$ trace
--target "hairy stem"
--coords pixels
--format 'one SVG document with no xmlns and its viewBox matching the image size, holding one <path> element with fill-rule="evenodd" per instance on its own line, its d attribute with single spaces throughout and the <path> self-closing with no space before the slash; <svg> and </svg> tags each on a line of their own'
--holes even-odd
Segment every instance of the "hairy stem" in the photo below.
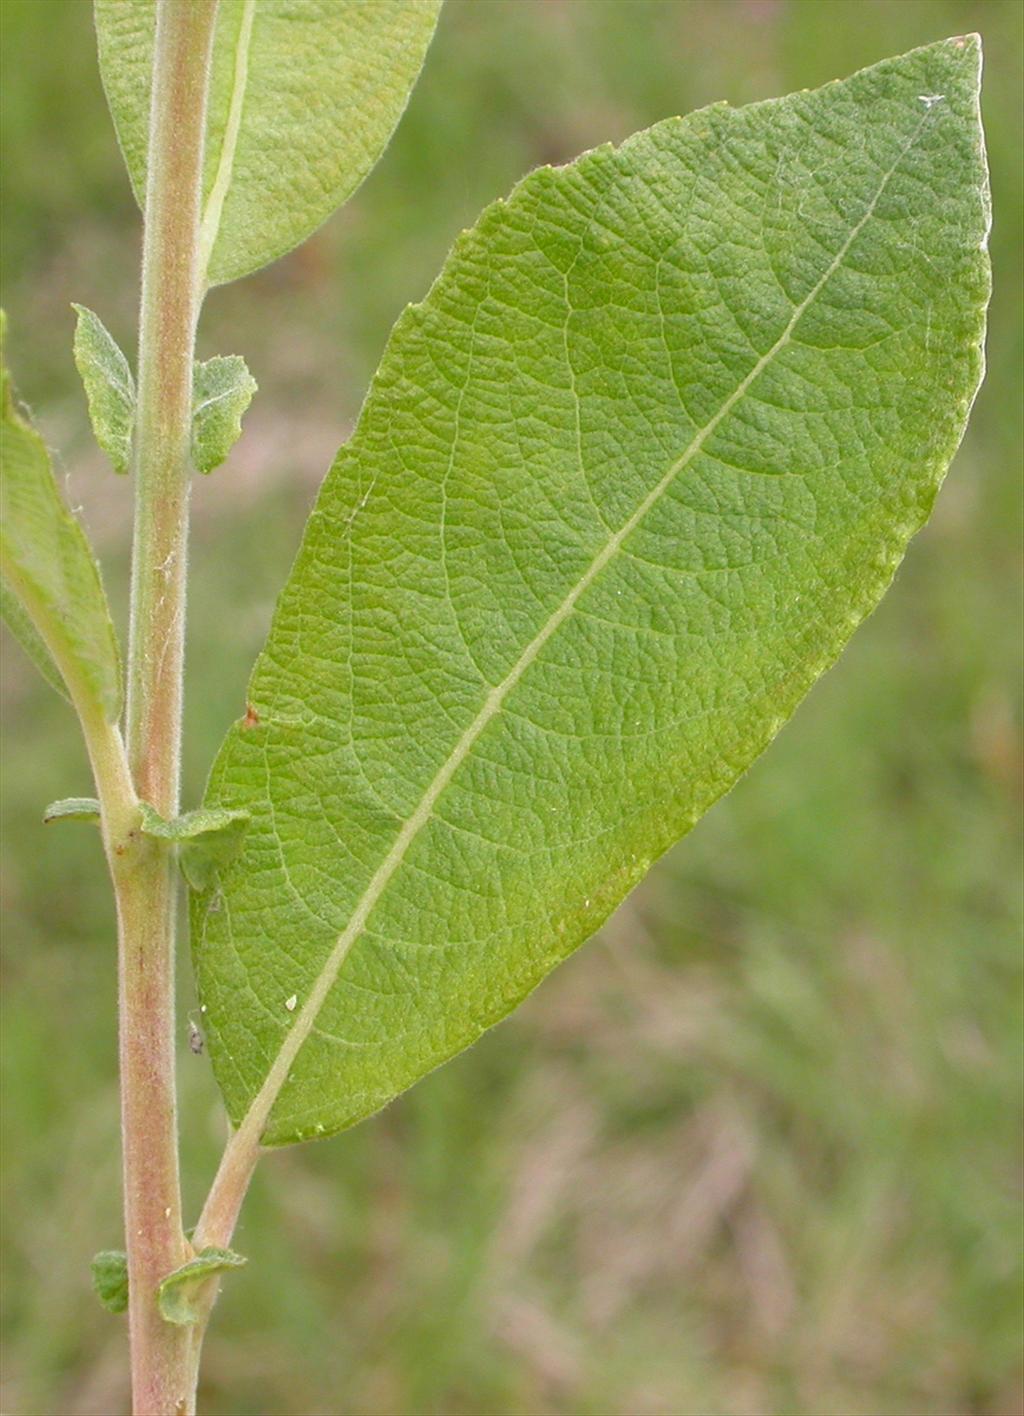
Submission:
<svg viewBox="0 0 1024 1416">
<path fill-rule="evenodd" d="M 193 1246 L 198 1253 L 208 1246 L 224 1248 L 229 1246 L 250 1181 L 260 1154 L 259 1133 L 251 1126 L 244 1125 L 231 1135 L 193 1237 Z M 201 1316 L 192 1330 L 192 1360 L 194 1376 L 197 1381 L 202 1345 L 212 1309 L 217 1297 L 220 1281 L 219 1276 L 212 1276 L 204 1286 L 204 1291 L 196 1296 L 196 1306 Z"/>
<path fill-rule="evenodd" d="M 197 1248 L 208 1246 L 227 1247 L 230 1243 L 245 1195 L 260 1153 L 259 1132 L 250 1122 L 241 1126 L 232 1136 L 228 1143 L 196 1229 L 195 1239 Z"/>
<path fill-rule="evenodd" d="M 127 755 L 136 793 L 169 819 L 178 812 L 194 336 L 202 294 L 197 263 L 206 97 L 217 0 L 158 0 L 148 158 L 139 347 L 139 393 L 134 438 L 135 512 L 127 682 Z M 146 840 L 124 860 L 112 860 L 119 924 L 120 1053 L 126 1237 L 128 1255 L 134 1416 L 183 1416 L 194 1409 L 189 1332 L 162 1320 L 155 1298 L 159 1281 L 191 1254 L 183 1234 L 177 1151 L 174 1027 L 174 958 L 176 887 L 171 851 Z"/>
</svg>

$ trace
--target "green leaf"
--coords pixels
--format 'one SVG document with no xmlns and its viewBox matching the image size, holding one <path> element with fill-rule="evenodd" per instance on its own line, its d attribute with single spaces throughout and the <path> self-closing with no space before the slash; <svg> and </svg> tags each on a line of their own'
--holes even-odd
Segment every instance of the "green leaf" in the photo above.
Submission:
<svg viewBox="0 0 1024 1416">
<path fill-rule="evenodd" d="M 64 504 L 57 489 L 46 448 L 39 434 L 16 410 L 6 364 L 2 365 L 0 394 L 0 568 L 6 588 L 5 606 L 16 598 L 22 614 L 14 616 L 10 626 L 40 668 L 49 657 L 59 669 L 70 696 L 83 706 L 90 701 L 112 722 L 120 715 L 121 677 L 117 643 L 97 565 L 84 532 Z M 31 625 L 32 635 L 24 635 L 25 621 Z"/>
<path fill-rule="evenodd" d="M 207 890 L 214 884 L 220 872 L 230 864 L 240 850 L 249 819 L 248 812 L 218 808 L 199 808 L 169 821 L 160 816 L 150 804 L 142 802 L 140 806 L 143 834 L 177 844 L 179 864 L 187 883 L 195 890 Z"/>
<path fill-rule="evenodd" d="M 208 1247 L 193 1259 L 164 1278 L 158 1287 L 158 1301 L 161 1314 L 166 1321 L 178 1325 L 189 1325 L 198 1321 L 201 1314 L 195 1303 L 199 1291 L 208 1280 L 225 1271 L 243 1266 L 246 1262 L 245 1258 L 229 1249 Z"/>
<path fill-rule="evenodd" d="M 126 358 L 96 314 L 81 305 L 73 304 L 78 316 L 73 346 L 75 362 L 86 392 L 90 417 L 97 442 L 110 459 L 117 473 L 128 473 L 131 456 L 131 444 L 135 407 L 135 390 L 133 377 Z"/>
<path fill-rule="evenodd" d="M 75 797 L 59 800 L 51 803 L 46 807 L 43 819 L 45 824 L 64 819 L 81 820 L 96 823 L 100 822 L 100 803 L 96 798 Z"/>
<path fill-rule="evenodd" d="M 426 300 L 399 319 L 354 434 L 328 475 L 248 691 L 253 710 L 230 731 L 212 771 L 207 804 L 248 809 L 252 819 L 242 852 L 213 890 L 194 899 L 192 936 L 209 1047 L 230 1114 L 275 1145 L 335 1131 L 368 1115 L 499 1020 L 603 922 L 659 855 L 686 833 L 757 757 L 880 598 L 929 508 L 962 435 L 982 371 L 989 207 L 978 105 L 980 43 L 974 37 L 935 44 L 818 90 L 734 111 L 724 105 L 666 122 L 560 169 L 535 171 L 461 238 Z"/>
<path fill-rule="evenodd" d="M 193 395 L 192 461 L 201 473 L 208 474 L 225 460 L 230 450 L 241 434 L 241 419 L 258 387 L 241 356 L 217 356 L 195 366 Z"/>
<path fill-rule="evenodd" d="M 35 629 L 30 618 L 6 583 L 0 580 L 0 615 L 14 636 L 45 679 L 63 698 L 68 699 L 67 691 L 60 673 L 45 643 Z"/>
<path fill-rule="evenodd" d="M 227 0 L 220 0 L 212 61 L 203 188 L 202 257 L 209 284 L 220 284 L 250 273 L 301 243 L 354 192 L 379 158 L 403 112 L 435 27 L 441 0 Z M 139 205 L 144 205 L 149 107 L 156 6 L 149 0 L 95 0 L 101 74 L 120 143 Z"/>
<path fill-rule="evenodd" d="M 123 1313 L 128 1308 L 128 1283 L 127 1254 L 122 1251 L 101 1251 L 95 1255 L 91 1263 L 91 1271 L 94 1290 L 102 1305 L 112 1313 Z"/>
</svg>

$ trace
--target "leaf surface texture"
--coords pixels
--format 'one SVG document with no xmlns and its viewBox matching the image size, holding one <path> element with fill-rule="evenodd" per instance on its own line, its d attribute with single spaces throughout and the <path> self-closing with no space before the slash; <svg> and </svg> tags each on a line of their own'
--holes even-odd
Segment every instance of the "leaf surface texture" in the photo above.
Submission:
<svg viewBox="0 0 1024 1416">
<path fill-rule="evenodd" d="M 982 371 L 989 203 L 978 109 L 979 43 L 970 37 L 929 46 L 822 89 L 733 111 L 724 105 L 668 121 L 561 169 L 535 171 L 460 238 L 427 299 L 399 319 L 353 436 L 328 475 L 250 686 L 251 711 L 230 731 L 213 770 L 206 803 L 251 814 L 242 853 L 193 904 L 193 945 L 212 1058 L 233 1121 L 254 1117 L 271 1145 L 336 1131 L 371 1113 L 502 1017 L 597 928 L 647 870 L 752 763 L 886 589 L 957 448 Z"/>
<path fill-rule="evenodd" d="M 206 475 L 222 463 L 241 434 L 241 420 L 257 388 L 256 383 L 240 355 L 215 357 L 195 365 L 193 391 L 192 459 L 197 470 Z"/>
<path fill-rule="evenodd" d="M 96 1254 L 91 1262 L 91 1273 L 94 1290 L 101 1304 L 109 1311 L 116 1314 L 127 1310 L 129 1292 L 128 1281 L 127 1255 L 124 1251 L 108 1250 Z"/>
<path fill-rule="evenodd" d="M 2 606 L 11 629 L 48 680 L 54 682 L 58 669 L 68 694 L 81 705 L 87 701 L 112 722 L 119 716 L 121 702 L 120 660 L 116 637 L 95 558 L 82 527 L 61 499 L 44 441 L 16 408 L 6 365 L 0 366 L 0 566 L 4 583 Z"/>
<path fill-rule="evenodd" d="M 213 51 L 204 164 L 201 246 L 208 283 L 217 285 L 251 273 L 304 240 L 351 195 L 378 160 L 404 110 L 436 25 L 439 0 L 219 0 Z M 151 78 L 156 18 L 155 0 L 96 0 L 96 23 L 104 87 L 137 200 L 144 206 Z"/>
<path fill-rule="evenodd" d="M 32 621 L 12 590 L 5 581 L 0 580 L 0 617 L 44 678 L 65 700 L 70 701 L 63 679 L 44 641 L 35 628 Z"/>
<path fill-rule="evenodd" d="M 116 472 L 123 475 L 129 470 L 135 406 L 134 381 L 128 361 L 97 315 L 85 307 L 76 304 L 77 321 L 73 347 L 75 362 L 86 393 L 90 418 L 97 442 L 110 459 Z"/>
</svg>

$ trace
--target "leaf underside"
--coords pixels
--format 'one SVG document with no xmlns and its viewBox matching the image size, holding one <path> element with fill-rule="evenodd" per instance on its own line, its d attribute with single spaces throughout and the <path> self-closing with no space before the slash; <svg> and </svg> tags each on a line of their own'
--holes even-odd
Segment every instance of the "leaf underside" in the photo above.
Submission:
<svg viewBox="0 0 1024 1416">
<path fill-rule="evenodd" d="M 74 341 L 74 359 L 87 396 L 90 419 L 97 442 L 110 459 L 117 473 L 124 474 L 129 470 L 135 405 L 134 381 L 127 359 L 96 314 L 83 306 L 74 303 L 77 319 Z"/>
<path fill-rule="evenodd" d="M 46 807 L 43 817 L 44 823 L 48 824 L 60 820 L 68 820 L 87 821 L 94 824 L 99 824 L 101 816 L 100 802 L 97 798 L 75 797 L 54 801 Z"/>
<path fill-rule="evenodd" d="M 303 241 L 352 194 L 377 161 L 405 107 L 435 27 L 441 0 L 238 0 L 219 0 L 213 50 L 204 163 L 202 240 L 209 284 L 220 284 L 249 274 Z M 153 0 L 96 0 L 95 8 L 101 75 L 138 205 L 144 206 L 150 91 L 156 16 Z"/>
<path fill-rule="evenodd" d="M 109 721 L 115 721 L 121 709 L 120 653 L 96 561 L 83 528 L 66 506 L 57 487 L 46 446 L 38 433 L 17 410 L 6 365 L 0 371 L 0 566 L 5 587 L 0 603 L 10 628 L 50 683 L 63 683 L 63 691 L 95 706 Z"/>
<path fill-rule="evenodd" d="M 195 365 L 193 396 L 192 461 L 199 473 L 208 474 L 223 462 L 241 434 L 241 420 L 258 386 L 240 355 L 215 357 Z"/>
<path fill-rule="evenodd" d="M 253 711 L 230 731 L 213 769 L 207 803 L 250 812 L 243 852 L 193 904 L 193 947 L 211 1055 L 233 1121 L 253 1107 L 271 1145 L 332 1133 L 367 1116 L 497 1021 L 596 929 L 648 869 L 752 763 L 884 592 L 958 445 L 982 371 L 989 203 L 978 109 L 980 44 L 972 37 L 929 46 L 822 89 L 733 111 L 724 105 L 666 122 L 560 169 L 535 171 L 459 240 L 427 299 L 399 319 L 353 437 L 327 477 L 249 689 Z"/>
<path fill-rule="evenodd" d="M 0 617 L 44 678 L 62 697 L 69 701 L 67 690 L 60 673 L 44 641 L 36 630 L 31 620 L 14 593 L 5 582 L 0 581 Z"/>
</svg>

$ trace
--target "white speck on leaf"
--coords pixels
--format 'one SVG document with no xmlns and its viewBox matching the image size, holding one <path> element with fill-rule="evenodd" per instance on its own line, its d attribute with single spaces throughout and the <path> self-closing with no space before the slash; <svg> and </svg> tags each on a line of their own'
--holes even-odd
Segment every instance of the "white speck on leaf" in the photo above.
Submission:
<svg viewBox="0 0 1024 1416">
<path fill-rule="evenodd" d="M 297 1002 L 297 995 L 293 993 L 285 1002 L 285 1008 L 290 1012 L 296 1008 Z"/>
<path fill-rule="evenodd" d="M 918 95 L 919 101 L 923 103 L 928 110 L 935 104 L 943 100 L 946 95 L 938 94 L 933 94 L 929 95 Z"/>
</svg>

